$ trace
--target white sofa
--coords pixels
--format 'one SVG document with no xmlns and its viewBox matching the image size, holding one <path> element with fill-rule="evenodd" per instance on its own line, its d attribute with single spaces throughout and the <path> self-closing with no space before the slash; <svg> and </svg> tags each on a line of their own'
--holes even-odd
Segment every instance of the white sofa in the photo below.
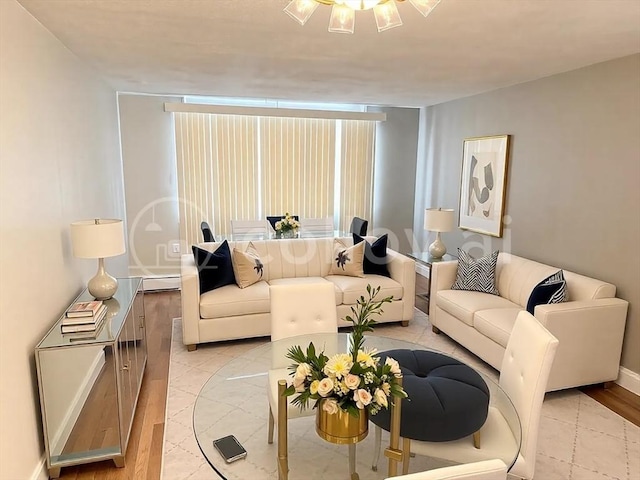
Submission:
<svg viewBox="0 0 640 480">
<path fill-rule="evenodd" d="M 626 301 L 615 297 L 616 289 L 614 285 L 564 270 L 564 276 L 567 283 L 567 301 L 559 304 L 539 305 L 534 308 L 534 316 L 560 341 L 546 391 L 551 391 L 615 380 L 618 376 L 628 305 Z M 500 296 L 479 292 L 451 290 L 457 271 L 457 261 L 434 263 L 432 269 L 429 318 L 436 332 L 442 331 L 495 368 L 499 370 L 508 340 L 518 312 L 525 309 L 532 290 L 539 282 L 561 269 L 500 252 L 496 271 L 496 283 Z"/>
<path fill-rule="evenodd" d="M 358 298 L 366 293 L 367 284 L 381 287 L 379 298 L 393 296 L 395 300 L 383 306 L 383 314 L 375 320 L 379 322 L 401 322 L 405 327 L 413 317 L 415 298 L 415 261 L 387 248 L 388 269 L 391 277 L 376 275 L 366 275 L 362 278 L 329 274 L 333 255 L 334 238 L 309 238 L 305 239 L 281 239 L 252 241 L 264 265 L 263 280 L 242 290 L 234 283 L 200 295 L 197 268 L 192 254 L 181 255 L 181 288 L 183 342 L 191 351 L 200 343 L 264 336 L 270 335 L 270 308 L 269 285 L 324 281 L 333 283 L 339 326 L 349 326 L 342 319 L 350 313 Z M 200 248 L 213 251 L 219 246 L 219 242 L 198 244 Z M 235 246 L 244 251 L 249 243 L 245 242 L 228 242 L 232 251 Z M 349 246 L 353 244 L 352 238 L 344 237 L 343 242 Z"/>
</svg>

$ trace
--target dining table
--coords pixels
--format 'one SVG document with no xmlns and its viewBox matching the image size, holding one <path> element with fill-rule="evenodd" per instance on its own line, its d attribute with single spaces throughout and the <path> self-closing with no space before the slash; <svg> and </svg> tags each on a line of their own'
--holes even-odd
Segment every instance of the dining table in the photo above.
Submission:
<svg viewBox="0 0 640 480">
<path fill-rule="evenodd" d="M 268 371 L 290 366 L 293 362 L 285 356 L 291 347 L 300 346 L 304 349 L 312 342 L 317 351 L 324 351 L 328 354 L 348 352 L 350 347 L 349 332 L 302 335 L 269 342 L 247 350 L 231 359 L 209 378 L 197 396 L 193 412 L 193 424 L 195 437 L 204 457 L 220 478 L 227 480 L 240 480 L 253 479 L 278 480 L 277 440 L 271 444 L 267 442 L 269 409 L 268 392 Z M 356 478 L 363 480 L 381 480 L 387 478 L 387 469 L 381 459 L 380 468 L 372 469 L 372 464 L 377 448 L 375 443 L 374 424 L 369 422 L 369 435 L 356 445 L 355 476 L 350 474 L 348 446 L 329 443 L 316 434 L 315 413 L 309 411 L 310 415 L 288 419 L 288 479 L 330 480 Z M 512 445 L 504 454 L 502 460 L 509 466 L 513 465 L 519 454 L 521 430 L 517 412 L 508 396 L 491 376 L 476 370 L 485 382 L 490 393 L 490 408 L 498 408 L 508 423 L 513 436 Z M 434 351 L 426 346 L 403 340 L 373 334 L 365 336 L 365 347 L 381 353 L 397 349 Z M 228 464 L 214 446 L 214 440 L 233 434 L 247 452 L 246 457 Z M 410 461 L 410 472 L 422 471 L 443 466 L 469 462 L 464 458 L 435 458 L 418 456 Z M 382 431 L 382 449 L 389 445 L 389 432 Z"/>
<path fill-rule="evenodd" d="M 351 237 L 353 233 L 346 231 L 339 230 L 327 231 L 313 231 L 301 229 L 300 230 L 290 235 L 285 235 L 271 230 L 265 233 L 261 231 L 237 234 L 230 233 L 223 235 L 217 235 L 216 237 L 218 241 L 246 241 L 261 240 L 284 239 L 326 238 L 332 238 Z"/>
</svg>

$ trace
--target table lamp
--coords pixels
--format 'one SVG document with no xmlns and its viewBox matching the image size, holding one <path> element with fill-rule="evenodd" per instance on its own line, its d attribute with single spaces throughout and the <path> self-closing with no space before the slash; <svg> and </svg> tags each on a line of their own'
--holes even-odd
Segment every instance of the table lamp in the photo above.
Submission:
<svg viewBox="0 0 640 480">
<path fill-rule="evenodd" d="M 454 222 L 454 210 L 450 209 L 434 208 L 429 208 L 425 210 L 424 230 L 433 231 L 437 232 L 435 241 L 429 246 L 428 250 L 429 254 L 432 258 L 437 260 L 442 258 L 446 253 L 446 247 L 440 237 L 440 232 L 448 232 L 453 230 Z"/>
<path fill-rule="evenodd" d="M 106 272 L 104 266 L 104 258 L 115 256 L 125 253 L 124 233 L 122 220 L 112 219 L 94 219 L 75 222 L 71 224 L 71 236 L 74 256 L 80 258 L 99 258 L 98 273 L 88 282 L 88 292 L 98 300 L 105 300 L 111 298 L 115 293 L 118 287 L 117 280 Z"/>
</svg>

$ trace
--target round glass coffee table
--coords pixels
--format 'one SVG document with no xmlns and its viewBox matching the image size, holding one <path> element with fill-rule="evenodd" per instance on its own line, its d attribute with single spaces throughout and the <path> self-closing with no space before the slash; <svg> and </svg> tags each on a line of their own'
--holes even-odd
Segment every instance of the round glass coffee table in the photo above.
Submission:
<svg viewBox="0 0 640 480">
<path fill-rule="evenodd" d="M 208 462 L 223 480 L 277 480 L 277 434 L 272 445 L 267 443 L 269 408 L 267 393 L 267 374 L 270 369 L 286 367 L 292 362 L 284 357 L 290 346 L 299 345 L 305 348 L 312 341 L 317 350 L 332 352 L 348 352 L 349 335 L 345 333 L 304 335 L 267 343 L 246 352 L 226 364 L 207 381 L 197 397 L 193 415 L 194 432 L 199 446 Z M 332 480 L 349 477 L 348 446 L 329 443 L 320 438 L 315 431 L 315 414 L 291 419 L 288 423 L 288 450 L 289 480 Z M 517 413 L 508 397 L 494 380 L 478 371 L 490 389 L 490 408 L 497 408 L 506 420 L 513 439 L 509 439 L 513 446 L 503 456 L 503 461 L 510 467 L 519 454 L 521 431 Z M 371 469 L 375 451 L 374 425 L 370 422 L 369 435 L 357 445 L 356 470 L 361 480 L 382 480 L 388 477 L 386 457 L 380 456 L 378 472 Z M 233 434 L 248 452 L 245 458 L 228 464 L 213 445 L 213 440 Z M 429 350 L 422 345 L 375 335 L 368 335 L 364 346 L 381 351 L 396 349 Z M 422 471 L 456 463 L 466 463 L 466 458 L 446 460 L 417 456 L 410 461 L 410 472 Z M 382 449 L 389 445 L 388 432 L 383 432 Z"/>
</svg>

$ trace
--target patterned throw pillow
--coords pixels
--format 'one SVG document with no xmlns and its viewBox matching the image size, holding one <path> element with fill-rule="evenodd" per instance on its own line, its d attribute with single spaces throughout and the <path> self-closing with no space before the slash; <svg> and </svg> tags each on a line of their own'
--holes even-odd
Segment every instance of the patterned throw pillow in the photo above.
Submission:
<svg viewBox="0 0 640 480">
<path fill-rule="evenodd" d="M 353 233 L 353 238 L 354 244 L 356 244 L 365 241 L 365 249 L 363 267 L 364 274 L 375 274 L 390 277 L 388 269 L 387 249 L 388 235 L 385 234 L 375 240 L 372 244 L 367 241 L 357 234 Z"/>
<path fill-rule="evenodd" d="M 466 252 L 458 248 L 458 259 L 459 257 L 456 279 L 451 289 L 458 290 L 476 291 L 495 295 L 499 295 L 495 282 L 495 273 L 499 251 L 495 251 L 476 260 Z"/>
<path fill-rule="evenodd" d="M 526 309 L 529 313 L 534 314 L 535 306 L 543 304 L 552 304 L 561 303 L 566 300 L 566 283 L 562 269 L 554 274 L 544 279 L 534 287 L 528 300 Z"/>
<path fill-rule="evenodd" d="M 365 245 L 364 241 L 348 248 L 340 239 L 334 239 L 334 252 L 332 258 L 330 273 L 334 275 L 341 275 L 359 277 L 364 277 L 363 264 Z"/>
<path fill-rule="evenodd" d="M 192 248 L 195 262 L 198 268 L 200 291 L 201 294 L 223 286 L 235 283 L 234 273 L 232 265 L 231 253 L 226 239 L 214 252 L 202 249 L 194 245 Z"/>
<path fill-rule="evenodd" d="M 241 288 L 245 288 L 262 280 L 264 272 L 264 266 L 260 259 L 259 255 L 253 244 L 250 241 L 247 248 L 244 252 L 234 247 L 232 254 L 233 268 L 237 285 Z"/>
</svg>

